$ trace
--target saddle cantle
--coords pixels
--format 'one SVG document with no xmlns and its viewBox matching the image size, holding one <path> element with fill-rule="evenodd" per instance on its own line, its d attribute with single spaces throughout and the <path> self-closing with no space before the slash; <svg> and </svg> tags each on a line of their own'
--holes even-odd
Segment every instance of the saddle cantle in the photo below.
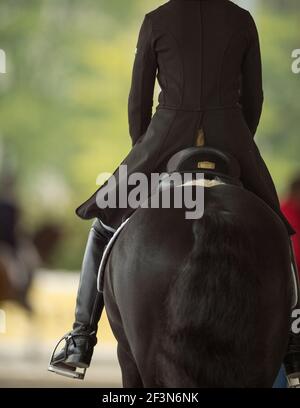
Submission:
<svg viewBox="0 0 300 408">
<path fill-rule="evenodd" d="M 172 173 L 176 172 L 183 173 L 204 173 L 205 178 L 213 178 L 218 177 L 226 180 L 231 183 L 235 182 L 235 184 L 241 184 L 240 180 L 241 170 L 238 161 L 230 154 L 211 147 L 190 147 L 175 153 L 170 159 L 167 164 L 167 172 Z"/>
</svg>

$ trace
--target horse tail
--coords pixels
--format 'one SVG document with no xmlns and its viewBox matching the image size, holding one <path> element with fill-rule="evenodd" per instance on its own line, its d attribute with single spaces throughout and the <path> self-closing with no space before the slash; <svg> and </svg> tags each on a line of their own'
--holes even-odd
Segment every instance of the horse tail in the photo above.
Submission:
<svg viewBox="0 0 300 408">
<path fill-rule="evenodd" d="M 241 221 L 232 212 L 207 210 L 201 219 L 194 221 L 193 228 L 194 242 L 193 247 L 183 267 L 174 278 L 169 287 L 165 302 L 163 334 L 156 364 L 157 370 L 158 385 L 164 387 L 199 387 L 199 383 L 202 387 L 234 386 L 244 386 L 247 377 L 249 383 L 249 367 L 245 357 L 251 355 L 251 345 L 255 340 L 256 295 L 258 291 L 257 274 L 253 273 L 256 263 L 254 242 L 246 227 L 241 225 Z"/>
</svg>

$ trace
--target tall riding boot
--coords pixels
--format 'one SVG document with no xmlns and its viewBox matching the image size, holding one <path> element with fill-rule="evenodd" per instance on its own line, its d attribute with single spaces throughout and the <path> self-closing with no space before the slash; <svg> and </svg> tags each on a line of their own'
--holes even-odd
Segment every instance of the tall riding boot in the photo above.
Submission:
<svg viewBox="0 0 300 408">
<path fill-rule="evenodd" d="M 93 222 L 89 235 L 83 260 L 76 302 L 75 319 L 72 331 L 63 336 L 55 348 L 50 361 L 48 370 L 74 378 L 84 379 L 85 370 L 89 367 L 93 352 L 94 347 L 97 342 L 97 335 L 98 324 L 104 307 L 103 294 L 97 290 L 97 281 L 98 271 L 104 250 L 113 234 L 114 229 L 105 228 L 98 218 Z M 56 353 L 58 346 L 64 340 L 65 342 L 64 346 L 60 351 Z M 83 369 L 81 371 L 76 369 Z"/>
<path fill-rule="evenodd" d="M 300 387 L 300 327 L 297 327 L 296 323 L 299 321 L 300 313 L 300 304 L 299 277 L 292 243 L 290 240 L 290 247 L 292 262 L 292 269 L 294 285 L 294 295 L 291 318 L 291 324 L 289 340 L 286 354 L 284 360 L 284 364 L 288 380 L 289 386 L 293 388 Z"/>
</svg>

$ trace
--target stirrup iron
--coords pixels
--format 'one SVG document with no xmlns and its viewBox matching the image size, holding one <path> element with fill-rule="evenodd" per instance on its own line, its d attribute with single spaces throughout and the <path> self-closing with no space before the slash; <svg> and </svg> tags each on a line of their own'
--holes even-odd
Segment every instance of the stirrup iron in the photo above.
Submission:
<svg viewBox="0 0 300 408">
<path fill-rule="evenodd" d="M 48 366 L 48 371 L 70 378 L 75 379 L 84 380 L 87 368 L 82 368 L 74 366 L 71 366 L 66 363 L 63 362 L 59 363 L 60 365 L 53 364 L 53 360 L 57 350 L 59 346 L 62 342 L 63 341 L 67 342 L 70 338 L 71 340 L 72 336 L 69 332 L 68 334 L 64 335 L 58 342 L 54 348 L 53 352 L 52 352 Z M 66 353 L 65 352 L 65 357 L 67 357 Z"/>
</svg>

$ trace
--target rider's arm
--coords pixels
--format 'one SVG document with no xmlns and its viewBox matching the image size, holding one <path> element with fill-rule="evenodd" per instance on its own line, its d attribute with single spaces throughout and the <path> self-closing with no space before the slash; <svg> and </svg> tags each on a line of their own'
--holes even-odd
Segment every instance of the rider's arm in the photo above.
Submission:
<svg viewBox="0 0 300 408">
<path fill-rule="evenodd" d="M 153 47 L 152 23 L 149 16 L 145 15 L 139 34 L 132 74 L 131 86 L 128 101 L 128 113 L 129 131 L 132 141 L 133 146 L 137 141 L 146 131 L 151 119 L 152 115 L 153 98 L 157 66 L 155 51 Z"/>
<path fill-rule="evenodd" d="M 250 130 L 254 137 L 261 115 L 264 96 L 263 97 L 262 78 L 262 68 L 260 47 L 258 31 L 257 30 L 256 25 L 250 13 L 248 13 L 248 22 L 247 39 L 248 45 L 244 57 L 242 65 L 241 102 L 245 119 Z"/>
</svg>

